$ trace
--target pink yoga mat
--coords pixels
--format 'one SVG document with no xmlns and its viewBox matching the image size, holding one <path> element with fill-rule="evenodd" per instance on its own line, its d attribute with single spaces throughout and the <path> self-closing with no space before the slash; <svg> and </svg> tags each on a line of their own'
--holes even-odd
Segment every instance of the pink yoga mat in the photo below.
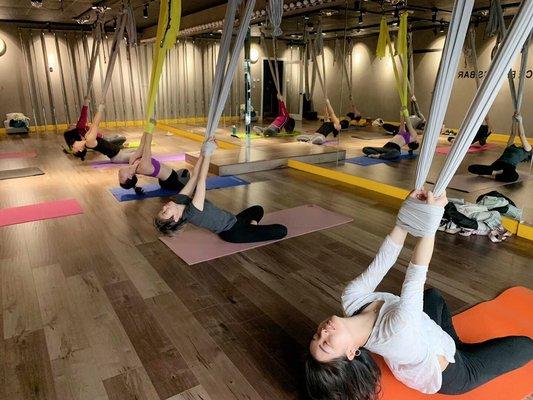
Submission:
<svg viewBox="0 0 533 400">
<path fill-rule="evenodd" d="M 0 155 L 0 159 L 7 159 L 26 158 L 33 158 L 37 156 L 37 153 L 34 151 L 28 151 L 24 152 L 1 152 Z"/>
<path fill-rule="evenodd" d="M 268 241 L 255 243 L 241 244 L 228 243 L 209 231 L 189 225 L 174 237 L 160 237 L 160 240 L 164 243 L 177 255 L 189 265 L 196 264 L 269 244 L 277 241 Z M 297 207 L 274 212 L 265 215 L 260 224 L 268 224 L 279 223 L 288 227 L 288 234 L 284 239 L 290 238 L 351 222 L 352 218 L 330 211 L 315 205 L 305 205 Z"/>
<path fill-rule="evenodd" d="M 60 200 L 34 204 L 10 208 L 0 209 L 0 227 L 5 226 L 18 224 L 35 221 L 55 218 L 72 215 L 82 214 L 83 211 L 79 203 L 74 199 L 67 199 L 65 200 Z"/>
<path fill-rule="evenodd" d="M 483 146 L 475 145 L 470 146 L 467 152 L 468 153 L 477 153 L 482 152 L 495 147 L 495 145 L 491 143 L 488 143 Z M 436 153 L 441 154 L 447 154 L 450 152 L 451 146 L 452 145 L 448 146 L 436 147 Z"/>
</svg>

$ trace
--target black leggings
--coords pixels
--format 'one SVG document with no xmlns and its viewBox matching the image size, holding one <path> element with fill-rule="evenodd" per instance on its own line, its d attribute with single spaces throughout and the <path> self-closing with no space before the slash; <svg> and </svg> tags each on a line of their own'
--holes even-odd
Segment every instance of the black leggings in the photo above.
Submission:
<svg viewBox="0 0 533 400">
<path fill-rule="evenodd" d="M 266 225 L 259 225 L 251 224 L 251 221 L 260 222 L 264 214 L 263 208 L 259 205 L 255 205 L 244 210 L 236 215 L 237 221 L 233 227 L 226 231 L 219 233 L 219 237 L 225 241 L 235 243 L 248 243 L 282 239 L 287 235 L 287 228 L 283 225 L 278 224 Z"/>
<path fill-rule="evenodd" d="M 438 393 L 453 395 L 465 393 L 499 376 L 523 366 L 533 359 L 533 340 L 524 336 L 512 336 L 492 339 L 479 343 L 463 343 L 459 338 L 453 326 L 452 319 L 445 302 L 438 290 L 431 288 L 424 291 L 424 312 L 446 332 L 450 335 L 456 344 L 455 363 L 450 363 L 442 374 L 442 386 Z"/>
<path fill-rule="evenodd" d="M 401 157 L 401 147 L 395 143 L 391 142 L 387 142 L 383 147 L 363 147 L 362 151 L 366 156 L 373 155 L 379 155 L 379 159 L 392 160 L 397 159 Z"/>
<path fill-rule="evenodd" d="M 495 162 L 489 165 L 485 165 L 473 164 L 468 167 L 468 171 L 474 174 L 479 175 L 491 175 L 495 171 L 503 171 L 500 173 L 495 175 L 495 180 L 505 182 L 514 182 L 519 179 L 519 175 L 516 171 L 516 166 L 500 160 L 496 160 Z"/>
</svg>

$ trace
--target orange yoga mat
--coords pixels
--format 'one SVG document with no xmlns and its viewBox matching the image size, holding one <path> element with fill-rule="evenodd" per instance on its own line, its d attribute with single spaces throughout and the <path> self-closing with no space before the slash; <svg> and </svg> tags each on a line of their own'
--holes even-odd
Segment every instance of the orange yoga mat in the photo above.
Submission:
<svg viewBox="0 0 533 400">
<path fill-rule="evenodd" d="M 454 325 L 459 336 L 464 342 L 481 342 L 492 338 L 512 335 L 533 336 L 533 291 L 523 287 L 515 287 L 507 290 L 493 300 L 481 303 L 453 317 Z M 529 363 L 524 367 L 501 376 L 465 394 L 453 396 L 436 394 L 432 395 L 426 395 L 409 388 L 396 380 L 382 359 L 378 359 L 383 373 L 382 384 L 382 400 L 413 400 L 428 399 L 471 400 L 526 400 L 527 396 L 533 393 L 533 362 Z"/>
</svg>

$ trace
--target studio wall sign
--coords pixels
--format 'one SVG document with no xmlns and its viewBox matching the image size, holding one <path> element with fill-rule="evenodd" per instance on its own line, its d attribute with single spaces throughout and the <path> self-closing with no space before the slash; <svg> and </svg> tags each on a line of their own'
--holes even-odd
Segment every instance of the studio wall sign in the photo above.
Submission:
<svg viewBox="0 0 533 400">
<path fill-rule="evenodd" d="M 457 79 L 474 79 L 476 74 L 474 70 L 462 70 L 457 72 Z M 527 69 L 525 72 L 526 79 L 531 79 L 533 76 L 533 69 Z M 478 76 L 481 80 L 482 79 L 486 76 L 487 72 L 486 70 L 481 70 L 479 71 L 478 72 Z M 515 70 L 512 70 L 513 75 L 513 79 L 519 73 Z"/>
</svg>

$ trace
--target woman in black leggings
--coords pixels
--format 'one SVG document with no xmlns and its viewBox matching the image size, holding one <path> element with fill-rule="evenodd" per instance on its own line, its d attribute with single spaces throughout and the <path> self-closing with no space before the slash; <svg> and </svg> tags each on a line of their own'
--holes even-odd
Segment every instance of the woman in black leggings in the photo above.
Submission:
<svg viewBox="0 0 533 400">
<path fill-rule="evenodd" d="M 396 225 L 384 241 L 370 266 L 347 285 L 341 297 L 343 317 L 334 315 L 321 322 L 314 333 L 309 348 L 309 355 L 306 361 L 306 384 L 310 398 L 314 400 L 347 400 L 356 399 L 375 400 L 379 398 L 380 369 L 369 353 L 381 355 L 396 378 L 407 386 L 423 393 L 461 394 L 469 391 L 498 376 L 521 367 L 533 359 L 533 341 L 530 337 L 514 336 L 504 337 L 473 344 L 464 344 L 457 335 L 445 302 L 435 289 L 424 290 L 428 269 L 433 253 L 435 233 L 447 202 L 446 194 L 436 197 L 425 190 L 415 190 L 400 210 Z M 399 296 L 375 290 L 397 261 L 406 239 L 410 224 L 417 226 L 417 239 Z"/>
<path fill-rule="evenodd" d="M 206 180 L 209 168 L 211 154 L 217 146 L 213 138 L 204 143 L 199 159 L 188 182 L 172 201 L 164 205 L 154 219 L 154 224 L 159 231 L 167 235 L 175 234 L 187 223 L 207 229 L 219 235 L 220 238 L 228 242 L 239 243 L 247 243 L 281 239 L 287 235 L 287 228 L 281 224 L 263 225 L 258 225 L 264 214 L 263 207 L 256 205 L 248 208 L 236 215 L 217 207 L 205 198 L 206 188 Z"/>
</svg>

